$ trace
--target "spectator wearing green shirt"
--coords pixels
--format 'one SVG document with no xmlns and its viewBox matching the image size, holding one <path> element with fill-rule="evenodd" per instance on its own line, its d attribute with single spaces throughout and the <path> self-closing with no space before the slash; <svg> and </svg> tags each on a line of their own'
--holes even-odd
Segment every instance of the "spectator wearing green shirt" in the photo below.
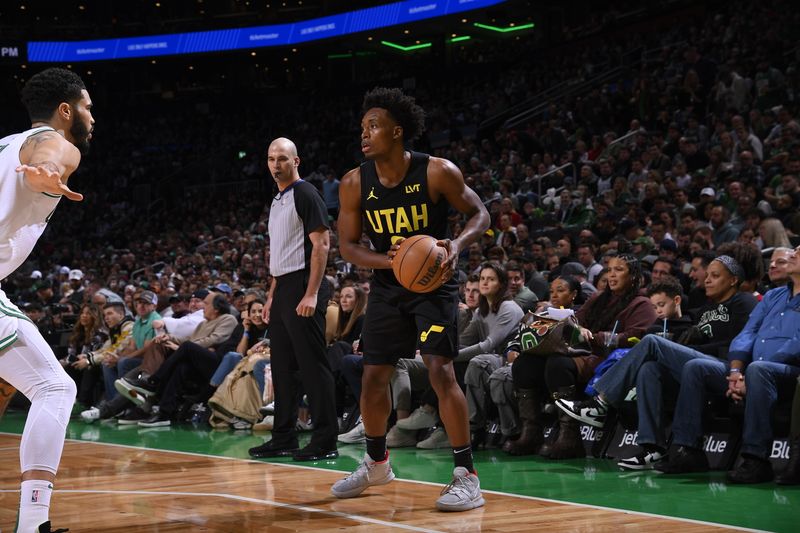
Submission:
<svg viewBox="0 0 800 533">
<path fill-rule="evenodd" d="M 162 318 L 155 310 L 158 296 L 153 292 L 145 289 L 135 298 L 134 305 L 136 316 L 127 348 L 120 353 L 120 357 L 116 365 L 105 369 L 105 377 L 106 383 L 112 383 L 125 375 L 142 364 L 142 359 L 145 349 L 155 336 L 153 322 Z M 112 399 L 117 395 L 114 387 L 106 388 L 107 401 Z"/>
<path fill-rule="evenodd" d="M 147 343 L 155 337 L 155 332 L 153 326 L 153 321 L 163 318 L 155 310 L 157 302 L 157 296 L 152 291 L 146 290 L 141 293 L 135 300 L 135 310 L 137 316 L 133 326 L 132 337 L 132 341 L 135 347 L 135 352 L 128 354 L 128 357 L 139 357 Z"/>
</svg>

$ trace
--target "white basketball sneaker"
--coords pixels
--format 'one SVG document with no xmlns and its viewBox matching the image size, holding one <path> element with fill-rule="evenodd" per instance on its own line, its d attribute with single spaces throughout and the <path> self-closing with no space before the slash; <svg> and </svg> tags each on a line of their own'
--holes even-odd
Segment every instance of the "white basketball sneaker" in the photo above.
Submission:
<svg viewBox="0 0 800 533">
<path fill-rule="evenodd" d="M 479 480 L 476 474 L 470 473 L 465 467 L 455 467 L 453 474 L 453 481 L 443 489 L 440 497 L 436 502 L 437 509 L 448 512 L 465 511 L 480 507 L 484 505 L 485 501 L 481 493 Z"/>
<path fill-rule="evenodd" d="M 89 409 L 81 412 L 80 415 L 83 421 L 87 423 L 91 423 L 100 418 L 100 409 L 94 406 Z"/>
<path fill-rule="evenodd" d="M 331 489 L 331 493 L 338 498 L 351 498 L 360 494 L 370 486 L 383 485 L 392 481 L 395 477 L 390 465 L 388 456 L 382 461 L 378 462 L 374 461 L 367 455 L 362 463 L 355 471 L 344 478 L 334 483 Z"/>
</svg>

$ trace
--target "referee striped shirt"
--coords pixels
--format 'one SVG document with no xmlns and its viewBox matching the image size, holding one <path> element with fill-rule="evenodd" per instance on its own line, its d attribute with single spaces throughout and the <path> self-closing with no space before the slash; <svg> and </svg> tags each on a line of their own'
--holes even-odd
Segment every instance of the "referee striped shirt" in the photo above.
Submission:
<svg viewBox="0 0 800 533">
<path fill-rule="evenodd" d="M 302 270 L 310 269 L 311 252 L 313 247 L 309 234 L 322 227 L 329 229 L 327 210 L 322 195 L 313 185 L 301 179 L 294 182 L 273 198 L 269 214 L 268 230 L 270 239 L 270 274 L 276 277 Z"/>
</svg>

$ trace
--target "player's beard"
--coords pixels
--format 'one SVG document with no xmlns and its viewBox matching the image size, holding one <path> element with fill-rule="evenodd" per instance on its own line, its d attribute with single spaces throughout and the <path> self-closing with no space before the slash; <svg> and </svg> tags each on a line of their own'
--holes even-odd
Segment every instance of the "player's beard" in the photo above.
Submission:
<svg viewBox="0 0 800 533">
<path fill-rule="evenodd" d="M 75 146 L 78 148 L 82 155 L 86 155 L 90 149 L 89 135 L 90 131 L 83 122 L 76 120 L 70 128 L 70 133 L 75 141 Z"/>
</svg>

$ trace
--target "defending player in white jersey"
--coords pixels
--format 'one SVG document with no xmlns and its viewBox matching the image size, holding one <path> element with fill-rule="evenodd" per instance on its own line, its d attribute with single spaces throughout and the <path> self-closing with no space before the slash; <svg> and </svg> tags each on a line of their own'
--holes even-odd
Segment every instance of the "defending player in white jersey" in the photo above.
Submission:
<svg viewBox="0 0 800 533">
<path fill-rule="evenodd" d="M 81 78 L 70 70 L 51 68 L 32 76 L 22 89 L 22 100 L 32 120 L 32 129 L 0 139 L 0 276 L 1 282 L 24 263 L 44 230 L 62 196 L 75 201 L 81 201 L 84 196 L 69 189 L 67 182 L 88 149 L 93 129 L 92 102 Z M 60 365 L 39 331 L 7 297 L 0 286 L 0 378 L 27 396 L 31 404 L 20 447 L 20 459 L 22 474 L 20 505 L 16 531 L 20 533 L 58 533 L 64 529 L 52 531 L 48 515 L 53 484 L 60 461 L 67 426 L 76 394 L 75 384 Z"/>
</svg>

